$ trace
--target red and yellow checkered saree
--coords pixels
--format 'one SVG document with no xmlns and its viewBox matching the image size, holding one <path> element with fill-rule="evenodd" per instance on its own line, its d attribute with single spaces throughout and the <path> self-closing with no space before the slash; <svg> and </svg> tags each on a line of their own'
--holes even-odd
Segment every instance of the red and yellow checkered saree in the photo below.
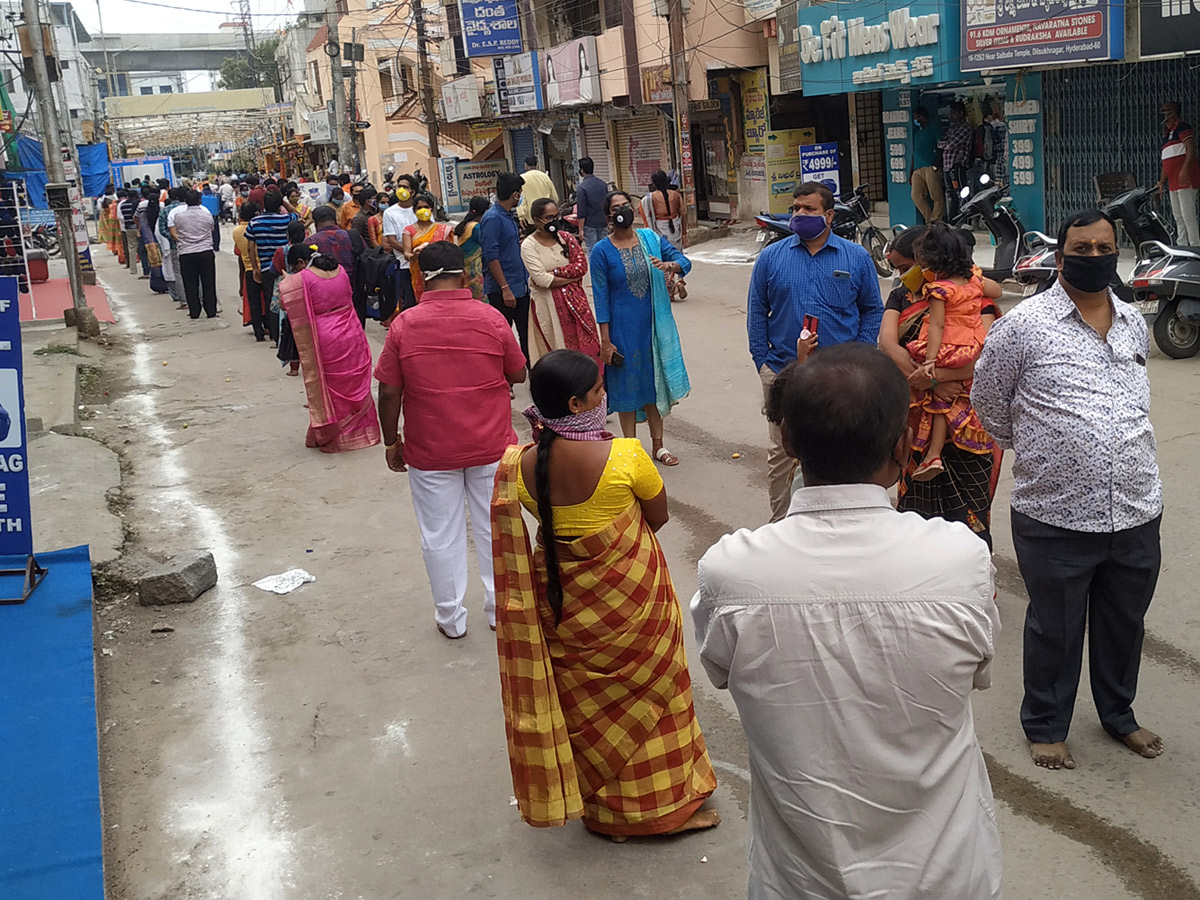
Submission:
<svg viewBox="0 0 1200 900">
<path fill-rule="evenodd" d="M 662 550 L 636 504 L 600 531 L 558 544 L 564 600 L 562 621 L 557 627 L 545 598 L 543 551 L 532 551 L 517 492 L 517 473 L 523 447 L 510 447 L 500 464 L 492 506 L 492 520 L 500 675 L 514 791 L 523 820 L 536 827 L 558 826 L 581 816 L 589 829 L 611 835 L 662 834 L 682 826 L 715 789 L 716 781 L 695 713 L 684 647 L 681 612 Z"/>
</svg>

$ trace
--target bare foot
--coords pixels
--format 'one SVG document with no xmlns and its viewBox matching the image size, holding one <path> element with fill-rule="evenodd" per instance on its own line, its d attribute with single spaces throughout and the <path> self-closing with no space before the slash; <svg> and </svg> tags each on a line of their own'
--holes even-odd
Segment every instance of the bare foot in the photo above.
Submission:
<svg viewBox="0 0 1200 900">
<path fill-rule="evenodd" d="M 1120 738 L 1125 745 L 1138 754 L 1146 758 L 1156 758 L 1166 751 L 1161 737 L 1144 728 L 1139 729 Z"/>
<path fill-rule="evenodd" d="M 1062 768 L 1075 769 L 1075 763 L 1069 751 L 1065 742 L 1060 742 L 1048 744 L 1031 742 L 1031 753 L 1033 760 L 1037 766 L 1055 770 Z"/>
<path fill-rule="evenodd" d="M 716 810 L 711 808 L 698 809 L 683 825 L 665 834 L 673 835 L 695 830 L 702 830 L 714 827 L 720 823 L 721 819 Z"/>
</svg>

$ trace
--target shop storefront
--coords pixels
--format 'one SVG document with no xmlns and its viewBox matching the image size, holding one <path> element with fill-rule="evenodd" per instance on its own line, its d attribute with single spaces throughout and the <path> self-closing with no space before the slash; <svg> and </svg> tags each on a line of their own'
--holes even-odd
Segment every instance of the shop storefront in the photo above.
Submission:
<svg viewBox="0 0 1200 900">
<path fill-rule="evenodd" d="M 1042 107 L 1038 75 L 988 73 L 986 77 L 961 70 L 963 39 L 960 3 L 937 0 L 861 0 L 853 6 L 854 18 L 843 18 L 823 5 L 796 10 L 794 35 L 805 97 L 841 93 L 866 102 L 853 102 L 855 135 L 878 133 L 871 117 L 879 115 L 886 160 L 853 154 L 859 163 L 850 174 L 855 185 L 884 176 L 891 224 L 915 224 L 920 218 L 912 200 L 913 114 L 922 107 L 943 130 L 948 123 L 951 103 L 962 102 L 967 109 L 966 120 L 973 130 L 969 167 L 1009 184 L 1013 205 L 1026 228 L 1044 227 L 1045 188 L 1042 166 Z M 847 190 L 847 160 L 841 160 L 842 190 Z M 867 92 L 879 92 L 879 107 Z"/>
<path fill-rule="evenodd" d="M 642 195 L 649 190 L 651 176 L 656 170 L 669 168 L 669 156 L 667 149 L 666 118 L 653 108 L 641 108 L 635 114 L 616 119 L 612 122 L 613 150 L 615 169 L 613 180 L 620 190 Z"/>
</svg>

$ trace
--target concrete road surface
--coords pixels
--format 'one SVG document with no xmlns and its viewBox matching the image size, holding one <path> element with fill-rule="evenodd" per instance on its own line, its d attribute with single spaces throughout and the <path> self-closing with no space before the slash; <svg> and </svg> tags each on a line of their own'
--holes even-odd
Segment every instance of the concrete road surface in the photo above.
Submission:
<svg viewBox="0 0 1200 900">
<path fill-rule="evenodd" d="M 99 250 L 97 267 L 119 318 L 101 392 L 93 395 L 96 433 L 123 454 L 132 544 L 157 552 L 210 547 L 219 563 L 220 584 L 193 605 L 165 609 L 112 600 L 99 614 L 98 631 L 113 630 L 112 657 L 99 657 L 108 886 L 113 900 L 383 900 L 387 898 L 737 898 L 745 893 L 747 751 L 730 697 L 709 687 L 689 639 L 697 709 L 721 783 L 714 799 L 725 821 L 712 832 L 616 845 L 587 833 L 579 823 L 543 832 L 523 825 L 512 802 L 492 634 L 486 629 L 478 580 L 471 583 L 469 637 L 452 643 L 437 635 L 406 478 L 387 471 L 381 448 L 331 456 L 303 447 L 307 413 L 301 379 L 287 377 L 267 344 L 256 344 L 239 316 L 229 241 L 218 263 L 222 318 L 193 323 Z M 1149 361 L 1166 497 L 1164 570 L 1150 616 L 1138 707 L 1143 724 L 1165 735 L 1167 754 L 1154 762 L 1136 757 L 1101 732 L 1085 685 L 1071 736 L 1078 769 L 1048 773 L 1031 765 L 1019 726 L 1021 620 L 1025 601 L 1008 537 L 1007 477 L 996 503 L 997 562 L 1004 627 L 992 690 L 975 696 L 977 723 L 1000 805 L 1007 898 L 1194 899 L 1200 877 L 1200 735 L 1195 706 L 1200 673 L 1200 619 L 1194 599 L 1200 567 L 1195 556 L 1200 360 L 1170 361 L 1157 354 Z M 692 596 L 697 558 L 724 532 L 766 520 L 765 447 L 759 380 L 747 356 L 743 314 L 753 237 L 737 236 L 697 247 L 689 301 L 674 306 L 694 390 L 666 422 L 667 443 L 682 464 L 665 472 L 673 519 L 661 535 L 681 601 Z M 318 579 L 287 596 L 264 593 L 250 582 L 293 567 L 303 567 Z M 377 353 L 384 331 L 370 322 L 367 333 Z M 151 635 L 150 628 L 165 622 L 176 631 Z M 529 401 L 521 386 L 513 412 Z"/>
</svg>

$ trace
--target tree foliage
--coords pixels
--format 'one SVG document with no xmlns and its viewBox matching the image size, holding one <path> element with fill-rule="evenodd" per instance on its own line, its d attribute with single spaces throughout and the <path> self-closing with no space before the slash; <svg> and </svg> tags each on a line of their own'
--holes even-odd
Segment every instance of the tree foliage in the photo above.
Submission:
<svg viewBox="0 0 1200 900">
<path fill-rule="evenodd" d="M 279 43 L 279 37 L 271 37 L 258 43 L 252 55 L 244 51 L 238 55 L 226 58 L 221 64 L 216 82 L 217 90 L 232 90 L 259 87 L 273 88 L 278 98 L 281 88 L 281 78 L 275 54 Z"/>
</svg>

